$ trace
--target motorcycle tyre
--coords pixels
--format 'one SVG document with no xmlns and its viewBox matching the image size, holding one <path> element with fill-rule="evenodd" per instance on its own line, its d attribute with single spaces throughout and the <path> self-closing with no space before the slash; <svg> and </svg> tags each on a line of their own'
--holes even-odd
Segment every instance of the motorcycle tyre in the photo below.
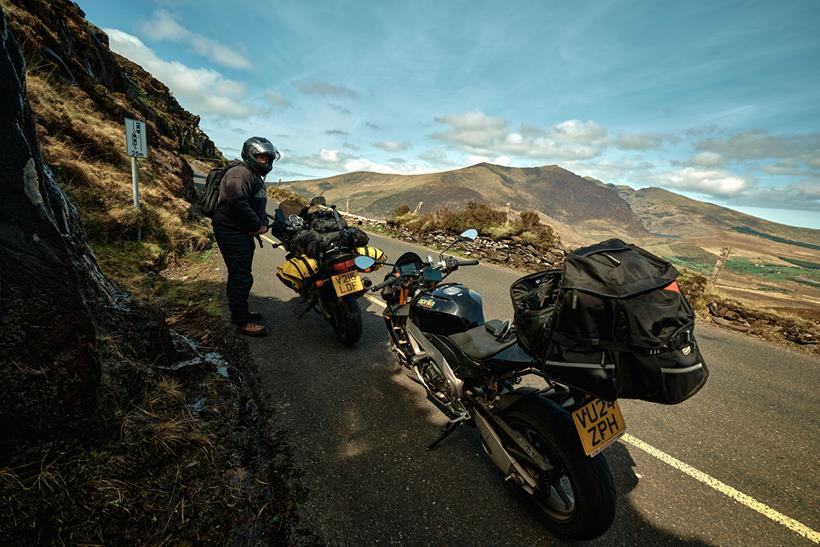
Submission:
<svg viewBox="0 0 820 547">
<path fill-rule="evenodd" d="M 351 347 L 355 345 L 361 337 L 363 333 L 363 324 L 361 311 L 358 300 L 352 299 L 350 300 L 340 299 L 333 308 L 332 315 L 332 319 L 334 331 L 338 339 L 346 346 Z"/>
<path fill-rule="evenodd" d="M 543 525 L 555 533 L 576 539 L 585 540 L 596 538 L 606 532 L 611 525 L 615 514 L 616 496 L 613 478 L 603 453 L 591 458 L 584 453 L 570 414 L 555 402 L 539 397 L 528 397 L 502 412 L 502 416 L 512 428 L 529 437 L 534 434 L 545 442 L 547 447 L 536 447 L 553 466 L 564 470 L 571 483 L 575 505 L 573 516 L 566 520 L 560 520 L 549 514 L 538 502 L 535 496 L 527 494 L 529 508 Z M 532 432 L 529 436 L 523 429 L 528 429 Z"/>
</svg>

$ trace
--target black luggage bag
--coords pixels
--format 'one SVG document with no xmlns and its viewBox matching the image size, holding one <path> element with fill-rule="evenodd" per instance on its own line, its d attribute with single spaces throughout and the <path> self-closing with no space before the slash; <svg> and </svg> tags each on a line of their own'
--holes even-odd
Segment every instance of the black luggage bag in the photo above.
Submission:
<svg viewBox="0 0 820 547">
<path fill-rule="evenodd" d="M 549 270 L 521 278 L 511 288 L 516 327 L 521 345 L 542 362 L 544 371 L 555 380 L 566 383 L 603 399 L 632 398 L 674 405 L 694 395 L 706 382 L 708 371 L 693 335 L 694 313 L 676 283 L 678 272 L 670 263 L 638 247 L 614 239 L 574 251 L 567 257 L 562 270 Z"/>
</svg>

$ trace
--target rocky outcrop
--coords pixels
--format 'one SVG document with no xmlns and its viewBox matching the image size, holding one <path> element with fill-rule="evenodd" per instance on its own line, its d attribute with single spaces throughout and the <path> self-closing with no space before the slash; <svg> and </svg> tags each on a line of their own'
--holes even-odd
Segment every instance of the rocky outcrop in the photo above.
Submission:
<svg viewBox="0 0 820 547">
<path fill-rule="evenodd" d="M 76 211 L 42 160 L 25 88 L 25 67 L 20 51 L 11 36 L 5 16 L 0 9 L 0 146 L 4 152 L 0 156 L 0 333 L 0 430 L 4 432 L 2 443 L 8 442 L 15 436 L 43 436 L 79 430 L 94 411 L 100 379 L 105 372 L 97 351 L 98 334 L 105 332 L 114 338 L 129 339 L 125 353 L 151 352 L 154 361 L 163 362 L 173 357 L 174 352 L 167 326 L 154 314 L 150 319 L 130 303 L 128 297 L 102 274 L 92 253 Z"/>
<path fill-rule="evenodd" d="M 480 237 L 473 242 L 459 249 L 458 253 L 485 261 L 504 265 L 508 267 L 525 271 L 534 271 L 560 267 L 569 249 L 557 245 L 547 250 L 539 249 L 530 244 L 519 242 L 512 239 L 496 240 L 484 237 Z M 349 224 L 386 232 L 392 237 L 417 244 L 440 249 L 445 248 L 457 240 L 455 235 L 442 231 L 419 233 L 389 222 L 341 213 L 347 218 Z"/>
</svg>

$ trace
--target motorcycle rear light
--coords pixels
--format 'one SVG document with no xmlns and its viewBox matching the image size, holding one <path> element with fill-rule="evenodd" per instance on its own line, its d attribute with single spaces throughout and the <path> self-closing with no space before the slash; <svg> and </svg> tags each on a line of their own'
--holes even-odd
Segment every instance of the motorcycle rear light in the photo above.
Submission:
<svg viewBox="0 0 820 547">
<path fill-rule="evenodd" d="M 333 269 L 340 272 L 344 272 L 349 270 L 355 267 L 355 263 L 353 259 L 349 260 L 337 262 L 332 265 Z"/>
<path fill-rule="evenodd" d="M 321 279 L 314 281 L 314 285 L 318 288 L 322 288 L 325 283 L 325 280 Z"/>
</svg>

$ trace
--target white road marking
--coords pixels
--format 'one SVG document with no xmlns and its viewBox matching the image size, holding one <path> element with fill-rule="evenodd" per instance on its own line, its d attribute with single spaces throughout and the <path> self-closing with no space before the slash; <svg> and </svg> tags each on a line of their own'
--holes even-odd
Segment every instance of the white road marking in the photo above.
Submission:
<svg viewBox="0 0 820 547">
<path fill-rule="evenodd" d="M 722 494 L 761 514 L 779 524 L 793 531 L 816 544 L 820 543 L 820 533 L 796 520 L 789 517 L 750 496 L 691 466 L 625 432 L 621 440 L 645 452 L 651 456 L 669 465 L 679 471 L 703 483 Z M 365 299 L 385 309 L 386 304 L 375 296 L 365 295 Z"/>
<path fill-rule="evenodd" d="M 752 497 L 737 490 L 717 479 L 685 463 L 639 439 L 627 433 L 623 435 L 622 441 L 634 446 L 689 476 L 705 484 L 713 489 L 780 524 L 815 543 L 820 543 L 820 533 L 796 520 L 789 517 L 760 502 Z"/>
<path fill-rule="evenodd" d="M 383 308 L 387 308 L 386 304 L 377 298 L 373 296 L 369 295 L 364 295 L 364 298 L 377 305 Z"/>
<path fill-rule="evenodd" d="M 261 238 L 273 245 L 275 245 L 278 243 L 265 235 L 261 235 Z"/>
</svg>

